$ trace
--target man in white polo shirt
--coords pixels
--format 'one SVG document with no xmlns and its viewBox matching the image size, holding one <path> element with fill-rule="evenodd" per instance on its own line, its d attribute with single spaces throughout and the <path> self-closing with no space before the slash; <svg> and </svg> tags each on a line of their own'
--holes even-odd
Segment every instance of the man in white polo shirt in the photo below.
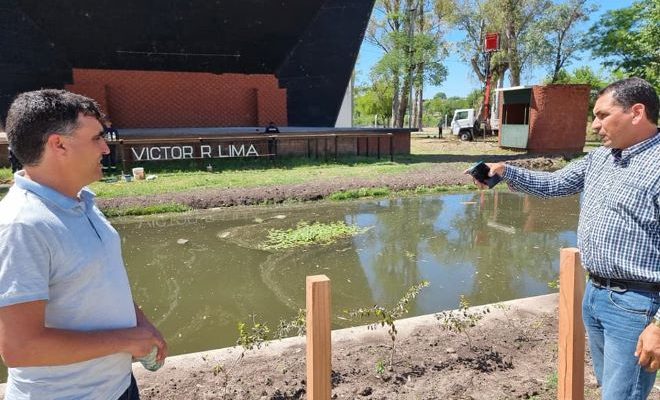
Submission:
<svg viewBox="0 0 660 400">
<path fill-rule="evenodd" d="M 19 95 L 9 109 L 6 124 L 8 142 L 25 169 L 14 174 L 15 183 L 0 204 L 0 354 L 10 370 L 4 399 L 139 399 L 139 393 L 131 372 L 131 359 L 146 356 L 156 346 L 161 363 L 167 355 L 167 346 L 161 335 L 134 303 L 122 258 L 119 235 L 94 205 L 94 194 L 84 186 L 102 178 L 101 159 L 109 150 L 103 136 L 102 116 L 97 104 L 91 99 L 61 90 L 40 90 Z"/>
</svg>

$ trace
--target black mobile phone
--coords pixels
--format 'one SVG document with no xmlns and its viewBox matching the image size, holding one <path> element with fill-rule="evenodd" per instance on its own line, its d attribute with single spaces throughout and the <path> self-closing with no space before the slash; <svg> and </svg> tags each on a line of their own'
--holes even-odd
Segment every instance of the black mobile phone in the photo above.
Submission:
<svg viewBox="0 0 660 400">
<path fill-rule="evenodd" d="M 480 161 L 471 168 L 469 172 L 476 180 L 486 185 L 491 189 L 501 181 L 501 177 L 499 175 L 489 176 L 490 168 L 482 161 Z"/>
</svg>

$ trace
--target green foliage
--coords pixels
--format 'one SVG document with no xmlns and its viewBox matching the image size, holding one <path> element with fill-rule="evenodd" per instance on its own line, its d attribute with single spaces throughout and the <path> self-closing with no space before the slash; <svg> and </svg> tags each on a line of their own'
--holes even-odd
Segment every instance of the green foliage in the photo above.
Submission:
<svg viewBox="0 0 660 400">
<path fill-rule="evenodd" d="M 391 96 L 387 98 L 393 125 L 402 128 L 404 116 L 409 108 L 409 101 L 411 92 L 418 97 L 423 95 L 423 85 L 428 84 L 439 85 L 447 78 L 447 70 L 441 61 L 447 54 L 445 42 L 443 38 L 444 30 L 449 20 L 448 16 L 453 10 L 453 2 L 446 0 L 377 0 L 368 28 L 365 39 L 382 50 L 383 54 L 371 70 L 370 79 L 374 85 L 385 86 L 391 90 Z"/>
<path fill-rule="evenodd" d="M 576 58 L 578 53 L 588 47 L 588 43 L 581 39 L 583 32 L 578 32 L 578 27 L 581 22 L 587 21 L 589 16 L 598 8 L 595 4 L 589 4 L 587 0 L 566 0 L 565 2 L 550 5 L 540 25 L 543 32 L 543 37 L 540 47 L 544 49 L 544 56 L 543 61 L 550 73 L 550 82 L 556 83 L 560 72 L 568 66 Z"/>
<path fill-rule="evenodd" d="M 239 322 L 238 326 L 239 336 L 236 343 L 243 348 L 243 352 L 251 350 L 255 348 L 260 349 L 263 344 L 267 341 L 270 333 L 270 328 L 264 323 L 256 322 L 256 315 L 252 314 L 250 317 L 252 321 L 251 326 L 249 326 L 244 322 Z"/>
<path fill-rule="evenodd" d="M 554 371 L 547 377 L 546 382 L 546 386 L 547 388 L 552 390 L 556 390 L 558 386 L 558 375 L 557 371 Z"/>
<path fill-rule="evenodd" d="M 493 54 L 490 65 L 495 78 L 504 76 L 505 72 L 510 72 L 510 86 L 520 86 L 520 77 L 523 70 L 530 64 L 538 64 L 547 52 L 546 44 L 543 40 L 546 26 L 541 23 L 543 15 L 551 3 L 549 0 L 530 0 L 522 1 L 500 0 L 457 0 L 455 19 L 457 27 L 465 32 L 465 39 L 458 44 L 459 54 L 463 60 L 471 65 L 476 77 L 479 82 L 485 82 L 486 56 L 483 47 L 486 32 L 500 32 L 500 51 Z"/>
<path fill-rule="evenodd" d="M 281 319 L 278 326 L 277 333 L 277 338 L 280 339 L 290 336 L 290 332 L 294 332 L 296 336 L 302 336 L 306 334 L 306 309 L 299 309 L 296 317 L 291 320 L 287 320 Z"/>
<path fill-rule="evenodd" d="M 167 203 L 163 204 L 160 204 L 145 206 L 121 207 L 102 209 L 105 217 L 133 216 L 148 215 L 164 213 L 177 213 L 189 211 L 193 209 L 186 205 L 175 203 Z"/>
<path fill-rule="evenodd" d="M 623 77 L 637 76 L 650 82 L 660 92 L 660 0 L 635 1 L 630 7 L 609 11 L 602 16 L 589 31 L 589 41 L 592 47 L 592 54 L 605 58 L 604 65 L 613 68 L 615 72 L 623 73 Z"/>
<path fill-rule="evenodd" d="M 471 350 L 473 348 L 470 336 L 468 330 L 476 325 L 484 316 L 490 312 L 490 308 L 484 308 L 481 310 L 470 310 L 470 303 L 464 295 L 460 295 L 459 308 L 456 310 L 448 310 L 435 314 L 436 319 L 440 321 L 441 326 L 444 330 L 448 330 L 453 332 L 465 334 L 468 341 L 468 345 Z"/>
<path fill-rule="evenodd" d="M 12 178 L 13 180 L 13 175 L 10 168 L 4 168 L 0 167 L 0 182 L 9 182 Z"/>
<path fill-rule="evenodd" d="M 338 192 L 332 193 L 329 197 L 330 200 L 339 201 L 362 198 L 369 197 L 380 197 L 389 195 L 391 192 L 389 188 L 385 187 L 381 187 L 379 188 L 363 188 L 346 190 Z"/>
<path fill-rule="evenodd" d="M 369 308 L 361 308 L 354 310 L 345 310 L 344 312 L 352 319 L 359 319 L 375 317 L 377 321 L 370 325 L 368 329 L 375 329 L 379 326 L 388 326 L 388 333 L 391 339 L 391 345 L 389 361 L 389 368 L 392 368 L 394 359 L 396 338 L 398 333 L 395 324 L 396 321 L 409 312 L 409 305 L 412 300 L 415 299 L 422 289 L 429 286 L 429 281 L 423 281 L 409 288 L 405 295 L 391 308 L 387 308 L 383 306 L 375 305 Z"/>
<path fill-rule="evenodd" d="M 454 96 L 449 98 L 437 96 L 424 102 L 425 115 L 424 116 L 424 126 L 437 126 L 438 122 L 444 122 L 446 114 L 447 116 L 447 123 L 450 123 L 456 109 L 472 108 L 475 97 L 474 91 L 464 98 Z"/>
<path fill-rule="evenodd" d="M 369 86 L 355 87 L 354 108 L 354 123 L 358 126 L 373 126 L 374 122 L 376 116 L 378 125 L 387 125 L 392 113 L 392 108 L 393 90 L 386 80 L 376 80 Z"/>
<path fill-rule="evenodd" d="M 267 242 L 261 247 L 264 249 L 270 249 L 277 250 L 314 244 L 329 244 L 340 238 L 360 234 L 366 230 L 352 225 L 348 225 L 342 221 L 327 224 L 318 222 L 310 223 L 303 221 L 297 224 L 296 228 L 284 230 L 273 229 L 269 230 Z"/>
<path fill-rule="evenodd" d="M 385 373 L 385 364 L 383 360 L 378 360 L 375 366 L 375 371 L 377 375 L 381 375 Z"/>
</svg>

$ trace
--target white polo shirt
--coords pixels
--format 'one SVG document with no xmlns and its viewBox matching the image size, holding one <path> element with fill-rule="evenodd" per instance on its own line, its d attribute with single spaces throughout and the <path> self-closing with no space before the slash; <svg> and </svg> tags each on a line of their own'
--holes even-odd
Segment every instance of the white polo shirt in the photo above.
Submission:
<svg viewBox="0 0 660 400">
<path fill-rule="evenodd" d="M 14 174 L 15 183 L 0 204 L 0 307 L 31 301 L 46 300 L 45 323 L 47 327 L 80 331 L 106 330 L 132 327 L 136 326 L 136 316 L 128 279 L 122 259 L 119 235 L 94 204 L 94 194 L 85 188 L 80 192 L 78 201 L 23 177 L 22 172 Z M 119 353 L 74 364 L 55 366 L 10 368 L 5 396 L 5 400 L 40 399 L 116 399 L 129 387 L 132 359 L 130 353 Z"/>
</svg>

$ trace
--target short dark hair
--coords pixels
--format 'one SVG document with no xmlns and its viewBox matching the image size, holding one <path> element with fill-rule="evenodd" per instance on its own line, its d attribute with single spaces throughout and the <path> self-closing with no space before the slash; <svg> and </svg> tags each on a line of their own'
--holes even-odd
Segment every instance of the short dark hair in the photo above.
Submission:
<svg viewBox="0 0 660 400">
<path fill-rule="evenodd" d="M 6 120 L 6 130 L 8 142 L 19 161 L 25 165 L 37 165 L 41 160 L 45 145 L 50 135 L 56 133 L 64 135 L 72 134 L 78 127 L 78 117 L 80 113 L 84 115 L 94 117 L 99 121 L 103 120 L 103 115 L 98 104 L 90 98 L 63 90 L 50 89 L 20 93 L 14 100 L 9 109 Z"/>
<path fill-rule="evenodd" d="M 645 80 L 637 77 L 633 77 L 614 82 L 598 92 L 598 97 L 612 92 L 612 97 L 615 102 L 626 110 L 635 104 L 640 103 L 644 105 L 647 119 L 654 124 L 657 124 L 659 115 L 659 108 L 660 108 L 658 96 L 655 90 L 651 84 Z"/>
</svg>

